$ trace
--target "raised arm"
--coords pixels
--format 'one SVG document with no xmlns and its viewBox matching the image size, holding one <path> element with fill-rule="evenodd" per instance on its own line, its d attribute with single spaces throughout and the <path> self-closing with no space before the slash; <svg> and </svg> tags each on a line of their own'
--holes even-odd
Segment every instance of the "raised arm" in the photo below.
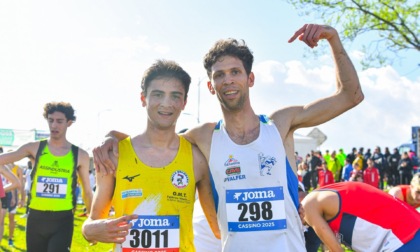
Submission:
<svg viewBox="0 0 420 252">
<path fill-rule="evenodd" d="M 272 119 L 277 122 L 284 122 L 284 118 L 287 117 L 290 131 L 293 131 L 299 128 L 315 126 L 325 122 L 337 116 L 359 104 L 364 98 L 356 71 L 340 40 L 338 33 L 334 28 L 324 25 L 306 24 L 297 31 L 289 40 L 289 44 L 297 39 L 302 41 L 312 48 L 317 47 L 319 40 L 327 40 L 331 48 L 336 70 L 336 91 L 333 95 L 318 100 L 303 106 L 297 106 L 286 109 L 287 111 L 281 110 L 277 111 L 272 115 Z"/>
</svg>

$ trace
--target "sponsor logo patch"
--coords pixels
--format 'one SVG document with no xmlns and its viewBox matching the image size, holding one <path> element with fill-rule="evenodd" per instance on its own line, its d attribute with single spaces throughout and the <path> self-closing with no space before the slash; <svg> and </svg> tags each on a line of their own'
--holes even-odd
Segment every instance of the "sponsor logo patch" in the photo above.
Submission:
<svg viewBox="0 0 420 252">
<path fill-rule="evenodd" d="M 225 168 L 226 168 L 225 173 L 227 176 L 224 180 L 224 182 L 228 182 L 238 180 L 246 179 L 246 176 L 241 174 L 241 171 L 240 162 L 231 155 L 230 155 L 228 159 L 224 164 Z"/>
<path fill-rule="evenodd" d="M 126 190 L 121 192 L 121 195 L 122 199 L 131 198 L 142 197 L 143 195 L 142 189 L 132 189 L 130 190 Z"/>
<path fill-rule="evenodd" d="M 178 170 L 173 173 L 171 177 L 171 182 L 176 188 L 180 189 L 184 188 L 188 185 L 189 181 L 188 175 L 183 171 Z"/>
</svg>

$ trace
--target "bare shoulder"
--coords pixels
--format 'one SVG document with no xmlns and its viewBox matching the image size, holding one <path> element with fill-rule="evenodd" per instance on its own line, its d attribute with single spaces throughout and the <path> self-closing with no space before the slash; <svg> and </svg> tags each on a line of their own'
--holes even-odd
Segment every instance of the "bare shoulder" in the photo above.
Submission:
<svg viewBox="0 0 420 252">
<path fill-rule="evenodd" d="M 36 141 L 32 142 L 29 142 L 19 147 L 14 153 L 16 153 L 19 157 L 23 158 L 24 157 L 30 156 L 34 158 L 35 158 L 37 152 L 40 145 L 40 141 Z"/>
<path fill-rule="evenodd" d="M 212 132 L 216 125 L 216 123 L 204 123 L 185 132 L 185 134 L 183 136 L 190 142 L 194 144 L 196 144 L 202 142 L 202 141 L 210 136 L 211 137 Z"/>
<path fill-rule="evenodd" d="M 89 155 L 87 151 L 79 147 L 78 150 L 78 155 L 84 158 L 89 158 Z"/>
<path fill-rule="evenodd" d="M 282 136 L 286 135 L 290 132 L 293 132 L 300 127 L 300 125 L 295 123 L 296 120 L 295 120 L 298 114 L 303 111 L 303 106 L 288 106 L 290 107 L 285 107 L 276 111 L 269 116 L 270 118 L 274 123 L 277 127 Z"/>
<path fill-rule="evenodd" d="M 334 201 L 338 199 L 338 196 L 336 192 L 327 190 L 324 190 L 320 191 L 316 190 L 311 192 L 303 199 L 302 204 L 303 205 L 310 203 L 313 203 L 320 204 L 324 202 L 331 203 L 331 201 Z"/>
<path fill-rule="evenodd" d="M 395 197 L 400 198 L 402 195 L 401 188 L 399 186 L 395 186 L 393 187 L 387 192 L 391 195 Z"/>
<path fill-rule="evenodd" d="M 78 166 L 87 169 L 89 169 L 90 161 L 90 157 L 87 151 L 79 147 L 78 150 Z"/>
<path fill-rule="evenodd" d="M 78 148 L 78 153 L 79 159 L 84 161 L 89 160 L 90 157 L 87 151 L 81 148 Z"/>
</svg>

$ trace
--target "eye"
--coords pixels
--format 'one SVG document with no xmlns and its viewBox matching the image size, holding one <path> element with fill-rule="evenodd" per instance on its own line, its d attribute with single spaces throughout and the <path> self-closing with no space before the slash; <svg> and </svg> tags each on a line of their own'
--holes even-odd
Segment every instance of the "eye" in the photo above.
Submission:
<svg viewBox="0 0 420 252">
<path fill-rule="evenodd" d="M 181 99 L 181 95 L 177 94 L 176 94 L 172 96 L 173 98 L 174 99 L 178 99 L 176 100 Z"/>
<path fill-rule="evenodd" d="M 233 71 L 232 69 L 232 74 L 235 75 L 239 74 L 239 71 L 235 69 Z"/>
<path fill-rule="evenodd" d="M 222 78 L 224 74 L 222 73 L 216 73 L 213 77 L 214 79 L 218 79 Z"/>
</svg>

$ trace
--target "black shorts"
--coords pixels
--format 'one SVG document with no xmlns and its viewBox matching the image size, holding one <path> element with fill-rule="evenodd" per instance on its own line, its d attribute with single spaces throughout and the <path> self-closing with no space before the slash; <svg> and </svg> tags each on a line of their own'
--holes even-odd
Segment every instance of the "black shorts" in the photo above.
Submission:
<svg viewBox="0 0 420 252">
<path fill-rule="evenodd" d="M 40 211 L 32 209 L 29 209 L 26 231 L 26 243 L 28 252 L 37 252 L 41 251 L 50 252 L 66 252 L 70 251 L 74 226 L 74 215 L 72 210 L 62 211 Z"/>
<path fill-rule="evenodd" d="M 13 190 L 15 191 L 6 192 L 6 194 L 4 198 L 1 198 L 2 203 L 2 207 L 3 209 L 7 209 L 9 213 L 16 213 L 17 205 L 17 190 Z M 12 193 L 15 193 L 15 201 L 13 205 L 12 204 Z"/>
</svg>

